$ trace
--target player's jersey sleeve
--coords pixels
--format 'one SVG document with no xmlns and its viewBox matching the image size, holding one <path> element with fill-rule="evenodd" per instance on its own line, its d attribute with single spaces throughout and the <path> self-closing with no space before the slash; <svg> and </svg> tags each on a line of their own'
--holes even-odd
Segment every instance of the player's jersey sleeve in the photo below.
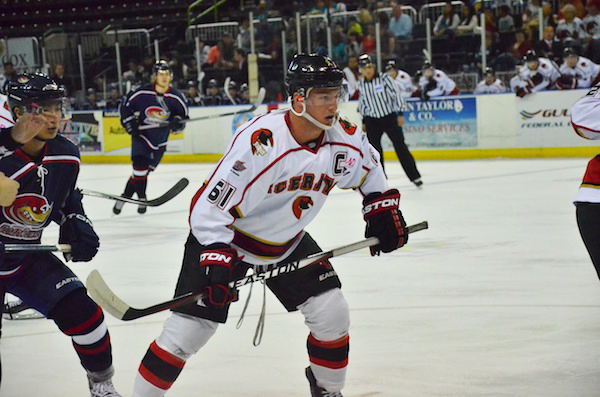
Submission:
<svg viewBox="0 0 600 397">
<path fill-rule="evenodd" d="M 346 169 L 348 173 L 340 182 L 338 186 L 343 189 L 357 189 L 364 195 L 375 192 L 383 192 L 389 190 L 386 178 L 381 165 L 379 153 L 372 147 L 368 140 L 365 132 L 357 126 L 342 118 L 339 123 L 345 131 L 344 125 L 356 130 L 350 137 L 353 138 L 347 142 L 352 146 L 358 149 L 358 155 L 354 158 L 347 159 L 347 161 L 357 161 L 356 165 L 350 163 Z"/>
<path fill-rule="evenodd" d="M 202 188 L 193 199 L 190 216 L 190 225 L 192 233 L 200 244 L 206 245 L 218 242 L 230 244 L 235 233 L 228 227 L 236 220 L 247 214 L 261 202 L 267 194 L 276 166 L 272 166 L 275 158 L 273 147 L 269 148 L 273 141 L 271 133 L 268 129 L 261 129 L 251 121 L 241 127 L 226 152 L 224 156 Z"/>
<path fill-rule="evenodd" d="M 16 149 L 23 145 L 13 140 L 12 135 L 11 136 L 12 127 L 7 128 L 0 128 L 0 159 L 7 156 L 11 155 Z"/>
<path fill-rule="evenodd" d="M 137 91 L 132 91 L 134 92 L 130 92 L 120 104 L 118 110 L 119 110 L 120 120 L 122 121 L 134 115 L 134 114 L 136 110 L 133 108 L 132 103 L 132 96 Z"/>
<path fill-rule="evenodd" d="M 600 138 L 600 84 L 596 84 L 588 93 L 574 104 L 571 110 L 571 119 L 573 128 L 577 134 L 586 139 L 595 140 Z"/>
</svg>

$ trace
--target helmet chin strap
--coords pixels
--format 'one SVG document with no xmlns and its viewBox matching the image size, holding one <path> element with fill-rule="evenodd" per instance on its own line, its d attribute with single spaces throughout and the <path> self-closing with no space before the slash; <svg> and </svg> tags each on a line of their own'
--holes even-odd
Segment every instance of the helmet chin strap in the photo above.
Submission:
<svg viewBox="0 0 600 397">
<path fill-rule="evenodd" d="M 288 102 L 290 105 L 290 109 L 293 114 L 299 117 L 304 117 L 313 124 L 318 127 L 324 130 L 328 130 L 332 128 L 339 119 L 339 111 L 336 111 L 335 116 L 331 125 L 328 125 L 320 122 L 310 115 L 306 108 L 305 98 L 301 96 L 298 101 L 302 107 L 302 111 L 298 112 L 293 108 L 292 97 L 288 97 Z M 310 91 L 310 88 L 307 95 Z"/>
</svg>

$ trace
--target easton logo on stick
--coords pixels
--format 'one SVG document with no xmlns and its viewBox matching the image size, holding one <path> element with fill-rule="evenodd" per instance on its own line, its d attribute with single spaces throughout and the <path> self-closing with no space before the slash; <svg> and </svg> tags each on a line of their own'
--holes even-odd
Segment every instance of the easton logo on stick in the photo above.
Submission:
<svg viewBox="0 0 600 397">
<path fill-rule="evenodd" d="M 264 156 L 267 152 L 266 151 L 267 147 L 273 147 L 274 143 L 273 139 L 273 135 L 271 131 L 267 129 L 259 129 L 252 134 L 251 139 L 252 153 L 256 155 Z"/>
</svg>

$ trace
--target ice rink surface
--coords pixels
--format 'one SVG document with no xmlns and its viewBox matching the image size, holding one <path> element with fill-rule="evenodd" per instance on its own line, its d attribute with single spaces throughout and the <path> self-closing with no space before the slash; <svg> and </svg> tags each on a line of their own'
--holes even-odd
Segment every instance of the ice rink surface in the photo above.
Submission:
<svg viewBox="0 0 600 397">
<path fill-rule="evenodd" d="M 406 247 L 393 253 L 371 259 L 367 249 L 333 260 L 351 309 L 351 345 L 347 384 L 343 396 L 478 397 L 583 397 L 600 396 L 600 284 L 577 230 L 572 201 L 582 177 L 587 160 L 497 160 L 418 163 L 426 185 L 419 191 L 408 181 L 397 163 L 388 161 L 390 184 L 402 191 L 401 208 L 409 225 L 428 219 L 431 229 L 412 235 Z M 83 281 L 91 270 L 98 268 L 111 288 L 132 306 L 147 306 L 171 298 L 178 273 L 188 232 L 187 216 L 190 200 L 213 165 L 162 165 L 149 178 L 148 197 L 155 198 L 184 176 L 190 180 L 190 186 L 174 200 L 141 216 L 128 204 L 120 216 L 111 215 L 112 201 L 87 196 L 83 202 L 101 240 L 101 251 L 91 263 L 70 265 Z M 236 326 L 248 289 L 241 289 L 241 301 L 232 307 L 230 321 L 221 327 L 211 341 L 189 362 L 168 396 L 262 397 L 267 396 L 305 397 L 310 394 L 303 371 L 307 364 L 306 342 L 307 330 L 299 313 L 288 314 L 268 291 L 266 327 L 261 346 L 251 346 L 263 293 L 255 287 L 247 316 L 240 330 Z M 68 337 L 61 334 L 51 320 L 3 321 L 1 347 L 3 375 L 1 397 L 44 396 L 88 396 L 86 378 Z M 158 336 L 167 313 L 123 323 L 106 314 L 113 345 L 116 387 L 125 396 L 131 396 L 136 369 L 149 344 Z M 359 193 L 334 189 L 323 211 L 308 229 L 325 250 L 360 240 L 364 232 Z M 80 188 L 120 194 L 130 171 L 130 165 L 83 165 L 79 183 Z M 43 243 L 56 243 L 59 229 L 52 227 L 45 232 Z"/>
</svg>

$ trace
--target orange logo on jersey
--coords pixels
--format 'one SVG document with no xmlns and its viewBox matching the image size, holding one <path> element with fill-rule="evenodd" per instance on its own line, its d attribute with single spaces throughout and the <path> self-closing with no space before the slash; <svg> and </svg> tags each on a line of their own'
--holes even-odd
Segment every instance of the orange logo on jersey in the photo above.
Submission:
<svg viewBox="0 0 600 397">
<path fill-rule="evenodd" d="M 40 195 L 32 193 L 25 193 L 27 194 L 18 195 L 13 203 L 10 207 L 5 207 L 2 209 L 4 216 L 12 222 L 17 224 L 36 227 L 42 227 L 52 210 L 52 205 L 48 203 L 47 199 Z"/>
<path fill-rule="evenodd" d="M 271 131 L 267 129 L 261 129 L 256 131 L 252 134 L 251 139 L 252 153 L 257 154 L 263 156 L 267 153 L 266 150 L 267 147 L 273 147 L 274 143 L 273 139 L 273 135 Z"/>
<path fill-rule="evenodd" d="M 294 214 L 297 219 L 300 219 L 303 210 L 307 210 L 311 208 L 314 204 L 314 203 L 311 197 L 305 196 L 301 196 L 297 198 L 293 201 L 292 208 Z"/>
<path fill-rule="evenodd" d="M 170 114 L 170 113 L 161 107 L 157 106 L 149 106 L 145 111 L 146 118 L 151 120 L 146 120 L 149 121 L 154 122 L 158 122 L 167 120 Z"/>
<path fill-rule="evenodd" d="M 344 130 L 348 135 L 352 135 L 356 132 L 357 126 L 344 119 L 340 118 L 339 121 L 341 125 Z"/>
</svg>

